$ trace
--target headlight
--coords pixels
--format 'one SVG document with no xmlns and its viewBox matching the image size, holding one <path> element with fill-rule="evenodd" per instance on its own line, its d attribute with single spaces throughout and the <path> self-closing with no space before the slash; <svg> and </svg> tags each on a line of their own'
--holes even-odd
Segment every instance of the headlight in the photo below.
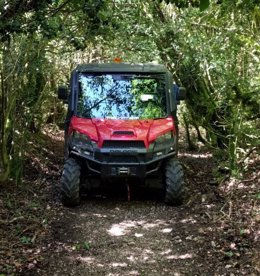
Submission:
<svg viewBox="0 0 260 276">
<path fill-rule="evenodd" d="M 171 141 L 173 136 L 172 137 L 172 132 L 167 132 L 167 133 L 158 137 L 157 138 L 155 141 L 156 144 L 165 144 L 163 143 L 167 142 Z"/>
<path fill-rule="evenodd" d="M 154 151 L 163 150 L 173 146 L 174 142 L 174 138 L 172 132 L 167 132 L 167 133 L 162 135 L 158 137 L 157 138 L 154 142 L 150 144 L 149 149 L 150 151 Z"/>
<path fill-rule="evenodd" d="M 74 131 L 71 137 L 72 148 L 78 150 L 76 149 L 83 150 L 88 150 L 93 151 L 93 148 L 96 148 L 97 146 L 96 142 L 90 139 L 90 137 L 77 131 Z"/>
<path fill-rule="evenodd" d="M 78 141 L 82 141 L 83 143 L 83 141 L 88 143 L 92 143 L 91 142 L 90 136 L 89 138 L 88 136 L 77 131 L 74 131 L 72 135 L 73 139 Z"/>
</svg>

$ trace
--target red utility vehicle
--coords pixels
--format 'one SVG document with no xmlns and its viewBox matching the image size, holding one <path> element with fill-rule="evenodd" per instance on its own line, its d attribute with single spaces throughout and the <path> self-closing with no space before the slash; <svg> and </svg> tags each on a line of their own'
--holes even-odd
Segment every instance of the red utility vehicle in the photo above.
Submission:
<svg viewBox="0 0 260 276">
<path fill-rule="evenodd" d="M 123 180 L 130 181 L 134 179 L 135 183 L 144 184 L 149 184 L 148 176 L 164 175 L 161 187 L 164 192 L 164 199 L 166 203 L 171 205 L 181 203 L 183 195 L 183 173 L 181 165 L 177 159 L 178 122 L 176 117 L 177 105 L 185 96 L 185 89 L 174 86 L 171 74 L 164 66 L 151 64 L 138 64 L 109 63 L 105 64 L 90 64 L 80 65 L 72 72 L 69 93 L 67 87 L 58 87 L 58 97 L 68 103 L 68 111 L 65 126 L 65 155 L 66 159 L 61 179 L 61 190 L 63 203 L 68 206 L 79 205 L 81 188 L 85 186 L 90 189 L 94 179 L 99 178 L 101 182 L 108 185 L 113 180 Z"/>
</svg>

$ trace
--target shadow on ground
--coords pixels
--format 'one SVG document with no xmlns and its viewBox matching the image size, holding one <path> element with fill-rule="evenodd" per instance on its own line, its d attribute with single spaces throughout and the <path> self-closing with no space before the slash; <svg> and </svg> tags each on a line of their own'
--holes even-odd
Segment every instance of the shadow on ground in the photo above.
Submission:
<svg viewBox="0 0 260 276">
<path fill-rule="evenodd" d="M 34 194 L 43 198 L 40 202 L 40 206 L 33 210 L 33 215 L 40 226 L 31 230 L 26 226 L 27 232 L 22 229 L 17 239 L 16 246 L 25 235 L 33 239 L 33 243 L 26 245 L 22 244 L 19 252 L 24 255 L 23 263 L 12 270 L 18 275 L 105 275 L 109 276 L 120 275 L 240 275 L 256 275 L 260 273 L 259 262 L 259 251 L 257 245 L 256 224 L 247 219 L 256 213 L 257 202 L 254 196 L 254 190 L 250 185 L 254 184 L 255 178 L 250 182 L 246 182 L 247 187 L 251 187 L 245 198 L 237 200 L 234 188 L 238 187 L 241 183 L 233 181 L 233 190 L 226 191 L 223 187 L 228 187 L 229 183 L 217 183 L 213 177 L 212 172 L 215 165 L 211 154 L 205 148 L 193 153 L 181 150 L 179 157 L 185 170 L 186 196 L 183 206 L 173 207 L 164 205 L 160 198 L 160 192 L 156 189 L 130 187 L 131 193 L 131 199 L 128 203 L 128 194 L 126 184 L 110 188 L 96 193 L 90 197 L 84 197 L 79 207 L 71 209 L 62 206 L 57 195 L 57 189 L 63 164 L 63 134 L 58 131 L 45 131 L 40 142 L 31 141 L 31 149 L 28 156 L 26 180 L 30 185 L 34 185 Z M 26 198 L 27 203 L 31 200 L 29 193 Z M 246 208 L 239 209 L 244 203 Z M 247 210 L 247 214 L 242 210 Z"/>
<path fill-rule="evenodd" d="M 126 183 L 114 184 L 87 197 L 83 197 L 80 207 L 72 209 L 64 208 L 58 204 L 58 212 L 52 226 L 53 232 L 52 239 L 49 244 L 51 255 L 46 258 L 44 264 L 36 270 L 32 270 L 32 275 L 173 275 L 200 275 L 210 273 L 216 265 L 213 261 L 212 265 L 205 265 L 205 259 L 211 260 L 216 257 L 212 249 L 211 238 L 213 228 L 211 215 L 206 214 L 217 208 L 214 202 L 218 200 L 215 193 L 216 187 L 208 185 L 211 179 L 212 161 L 211 155 L 207 153 L 196 154 L 192 153 L 181 153 L 180 158 L 186 172 L 187 195 L 183 207 L 168 207 L 162 201 L 159 189 L 139 187 L 130 183 L 131 199 L 128 203 L 128 191 Z M 205 207 L 207 202 L 213 206 Z M 26 275 L 30 275 L 30 271 L 26 271 Z M 55 187 L 57 183 L 50 184 Z M 204 256 L 206 251 L 208 257 Z"/>
</svg>

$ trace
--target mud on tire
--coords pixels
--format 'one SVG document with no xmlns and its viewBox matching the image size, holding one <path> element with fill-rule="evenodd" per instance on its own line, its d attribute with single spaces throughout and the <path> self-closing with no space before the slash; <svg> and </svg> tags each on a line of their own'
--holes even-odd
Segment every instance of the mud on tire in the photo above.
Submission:
<svg viewBox="0 0 260 276">
<path fill-rule="evenodd" d="M 61 178 L 61 197 L 62 201 L 65 206 L 70 206 L 70 207 L 78 205 L 80 202 L 80 172 L 81 168 L 80 166 L 75 159 L 71 158 L 68 158 L 65 163 Z"/>
<path fill-rule="evenodd" d="M 174 159 L 171 159 L 166 162 L 165 169 L 165 195 L 164 200 L 166 204 L 171 205 L 178 205 L 182 204 L 184 191 L 184 183 L 183 170 L 181 165 L 178 160 Z"/>
</svg>

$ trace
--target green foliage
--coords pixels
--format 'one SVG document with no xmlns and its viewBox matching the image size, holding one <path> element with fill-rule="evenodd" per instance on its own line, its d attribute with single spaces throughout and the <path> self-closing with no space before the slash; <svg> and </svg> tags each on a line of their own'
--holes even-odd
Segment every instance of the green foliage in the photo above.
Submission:
<svg viewBox="0 0 260 276">
<path fill-rule="evenodd" d="M 161 61 L 167 64 L 177 82 L 187 87 L 188 97 L 186 103 L 189 115 L 189 123 L 197 127 L 201 126 L 206 132 L 206 140 L 215 148 L 220 148 L 223 152 L 222 156 L 228 156 L 230 170 L 235 174 L 237 170 L 237 164 L 249 149 L 258 145 L 259 111 L 260 101 L 258 92 L 260 83 L 259 74 L 259 49 L 258 42 L 259 32 L 255 27 L 258 23 L 258 8 L 255 1 L 236 1 L 235 6 L 233 1 L 226 0 L 213 3 L 209 6 L 209 1 L 200 1 L 200 7 L 204 10 L 203 17 L 198 8 L 191 5 L 176 9 L 176 1 L 167 1 L 160 4 L 153 2 L 144 4 L 139 1 L 131 5 L 131 11 L 128 12 L 129 7 L 118 4 L 119 10 L 128 16 L 127 20 L 118 21 L 117 43 L 123 48 L 129 50 L 124 52 L 125 59 L 130 60 L 134 59 L 140 61 L 145 57 L 146 61 Z M 117 45 L 112 42 L 113 48 L 118 49 Z M 135 32 L 132 31 L 135 23 Z M 140 47 L 144 53 L 139 52 Z M 131 41 L 135 42 L 132 46 Z"/>
<path fill-rule="evenodd" d="M 90 250 L 91 246 L 92 245 L 88 242 L 86 240 L 83 244 L 83 249 L 87 251 Z"/>
<path fill-rule="evenodd" d="M 224 253 L 226 254 L 225 255 L 230 258 L 234 256 L 234 253 L 232 251 L 228 251 Z"/>
<path fill-rule="evenodd" d="M 77 251 L 79 251 L 83 249 L 83 250 L 88 251 L 90 250 L 91 246 L 91 245 L 88 241 L 84 241 L 83 244 L 78 243 L 73 246 L 72 248 Z"/>
<path fill-rule="evenodd" d="M 208 0 L 200 0 L 200 11 L 202 11 L 206 10 L 209 6 L 210 5 L 210 1 Z"/>
<path fill-rule="evenodd" d="M 22 236 L 20 239 L 21 243 L 26 244 L 26 245 L 31 243 L 31 238 L 27 236 Z"/>
</svg>

